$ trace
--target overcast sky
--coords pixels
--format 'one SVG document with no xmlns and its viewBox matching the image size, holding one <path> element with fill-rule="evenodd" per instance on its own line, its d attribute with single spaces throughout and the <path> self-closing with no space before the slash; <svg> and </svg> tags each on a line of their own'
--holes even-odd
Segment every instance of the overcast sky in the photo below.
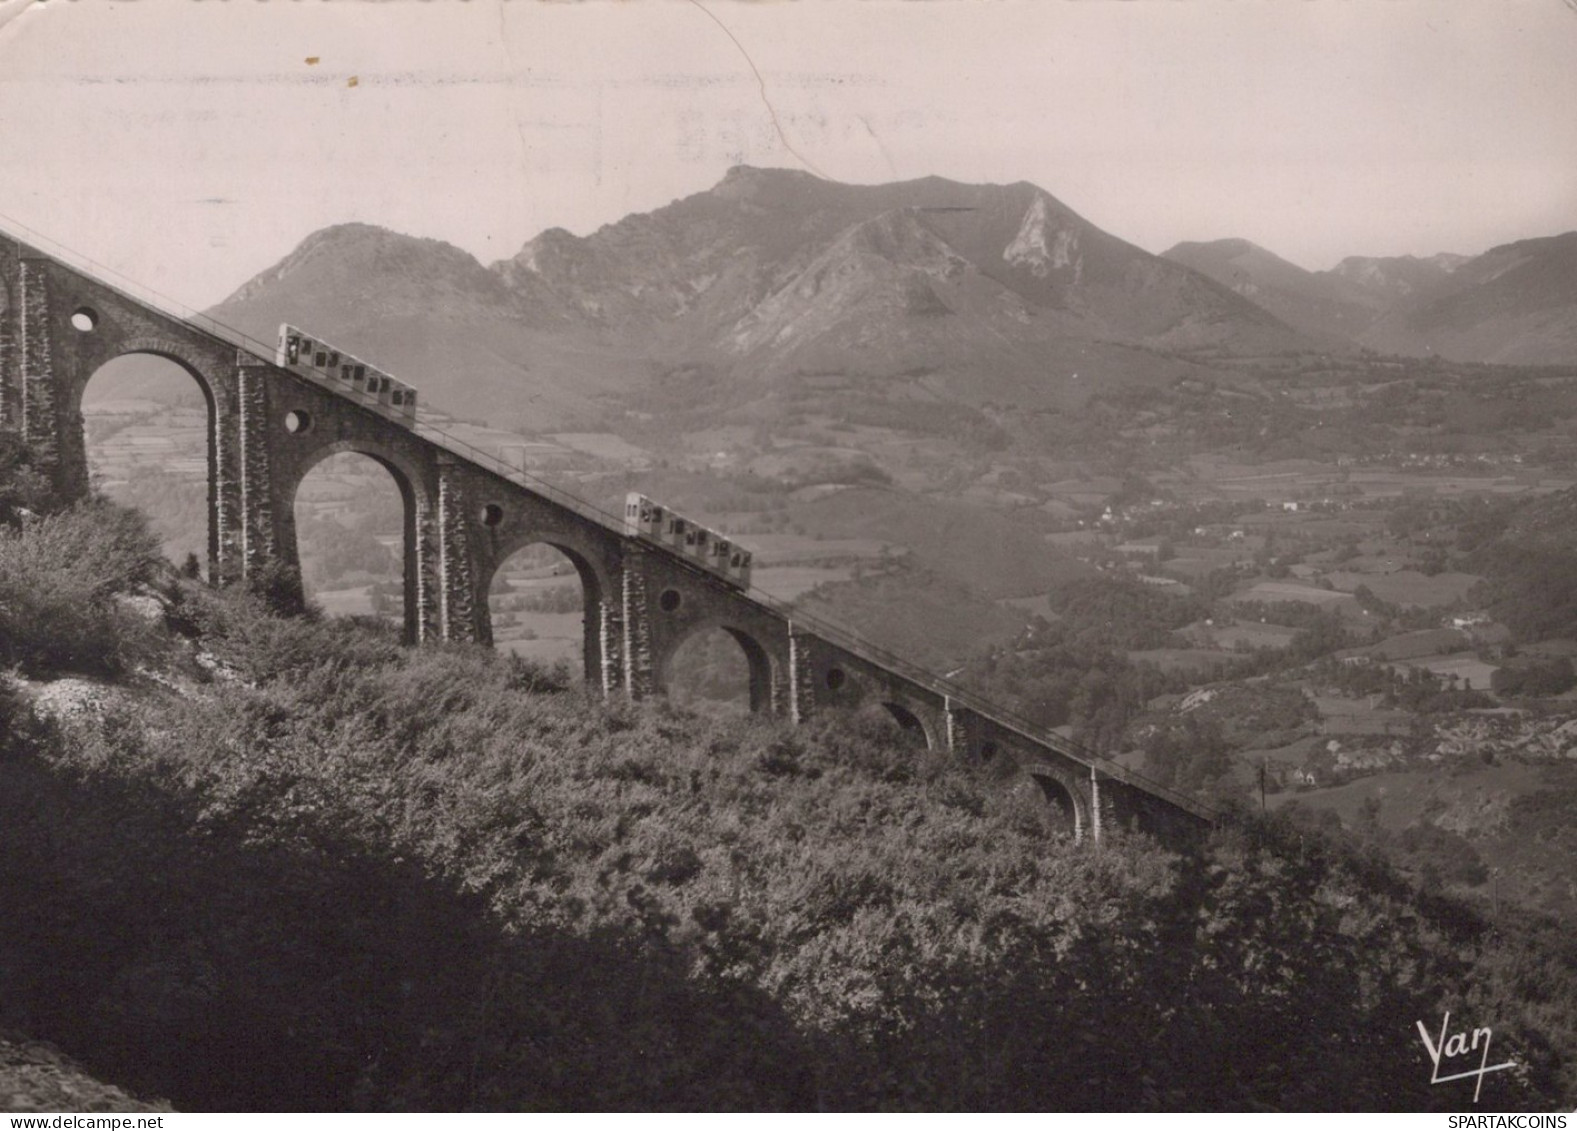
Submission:
<svg viewBox="0 0 1577 1131">
<path fill-rule="evenodd" d="M 1311 0 L 1059 3 L 1054 0 L 804 0 L 770 3 L 712 0 L 382 3 L 222 0 L 0 0 L 0 212 L 196 307 L 213 303 L 324 225 L 357 219 L 452 242 L 491 263 L 551 225 L 579 233 L 713 185 L 733 163 L 801 167 L 839 181 L 874 182 L 936 174 L 967 181 L 1033 181 L 1104 229 L 1157 253 L 1178 241 L 1244 236 L 1310 269 L 1327 268 L 1347 254 L 1476 253 L 1501 242 L 1577 229 L 1577 0 Z"/>
</svg>

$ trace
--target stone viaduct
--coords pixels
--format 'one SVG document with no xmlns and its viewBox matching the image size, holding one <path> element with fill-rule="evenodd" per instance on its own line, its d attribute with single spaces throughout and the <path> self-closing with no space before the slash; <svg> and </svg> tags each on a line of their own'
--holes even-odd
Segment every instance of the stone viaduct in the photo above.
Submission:
<svg viewBox="0 0 1577 1131">
<path fill-rule="evenodd" d="M 1207 810 L 1128 771 L 830 626 L 811 623 L 764 595 L 736 588 L 660 546 L 626 533 L 620 520 L 532 479 L 422 423 L 392 419 L 328 384 L 274 365 L 273 348 L 104 277 L 62 249 L 47 252 L 0 231 L 0 429 L 20 434 L 62 499 L 82 498 L 89 488 L 81 403 L 85 385 L 100 367 L 117 356 L 145 352 L 173 361 L 197 380 L 208 406 L 209 579 L 300 592 L 293 502 L 301 479 L 322 460 L 341 451 L 366 455 L 390 471 L 404 502 L 404 624 L 407 641 L 492 641 L 487 596 L 494 573 L 513 552 L 533 542 L 554 545 L 574 563 L 583 586 L 585 678 L 606 695 L 647 696 L 664 692 L 675 652 L 691 635 L 717 627 L 734 637 L 749 662 L 751 709 L 799 721 L 825 708 L 881 708 L 933 749 L 944 749 L 1009 787 L 1041 797 L 1076 835 L 1094 840 L 1115 826 L 1138 827 L 1173 842 L 1189 838 L 1210 823 Z"/>
</svg>

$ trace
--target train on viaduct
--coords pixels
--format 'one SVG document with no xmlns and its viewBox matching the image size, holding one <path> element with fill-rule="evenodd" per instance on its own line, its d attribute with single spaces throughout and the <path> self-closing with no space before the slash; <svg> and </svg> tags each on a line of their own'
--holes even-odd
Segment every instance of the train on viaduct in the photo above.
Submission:
<svg viewBox="0 0 1577 1131">
<path fill-rule="evenodd" d="M 487 596 L 495 573 L 509 556 L 530 543 L 549 543 L 575 564 L 584 592 L 584 678 L 600 693 L 638 698 L 664 693 L 677 649 L 695 633 L 720 628 L 737 641 L 749 664 L 751 709 L 800 722 L 819 710 L 881 707 L 930 748 L 945 750 L 1010 788 L 1039 795 L 1078 837 L 1093 842 L 1114 828 L 1139 828 L 1173 844 L 1193 839 L 1211 821 L 1209 810 L 1055 734 L 1035 728 L 980 698 L 830 625 L 815 623 L 748 586 L 748 551 L 730 544 L 722 566 L 714 567 L 659 532 L 653 500 L 631 499 L 635 513 L 613 516 L 467 446 L 425 423 L 416 409 L 418 391 L 303 329 L 284 327 L 277 342 L 261 343 L 147 293 L 35 235 L 24 240 L 0 231 L 0 428 L 19 435 L 62 501 L 87 496 L 89 480 L 81 405 L 84 387 L 102 365 L 123 354 L 154 354 L 184 368 L 201 389 L 207 405 L 208 577 L 216 584 L 281 585 L 301 596 L 294 499 L 304 476 L 332 454 L 356 452 L 384 466 L 398 485 L 404 512 L 404 635 L 411 645 L 433 640 L 491 643 Z"/>
</svg>

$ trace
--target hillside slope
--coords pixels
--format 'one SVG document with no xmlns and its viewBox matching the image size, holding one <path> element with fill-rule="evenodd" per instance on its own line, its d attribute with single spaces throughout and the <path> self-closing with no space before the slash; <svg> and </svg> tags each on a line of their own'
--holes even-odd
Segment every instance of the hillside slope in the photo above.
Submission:
<svg viewBox="0 0 1577 1131">
<path fill-rule="evenodd" d="M 1472 1003 L 1524 1069 L 1484 1083 L 1498 1109 L 1540 1111 L 1572 1102 L 1577 953 L 1536 920 L 1502 915 L 1494 928 L 1472 907 L 1423 895 L 1385 866 L 1278 822 L 1229 824 L 1196 854 L 1173 854 L 1112 829 L 1098 850 L 1073 842 L 1038 789 L 924 751 L 876 720 L 829 713 L 803 724 L 704 719 L 664 705 L 589 698 L 539 669 L 471 647 L 406 649 L 371 624 L 276 619 L 247 599 L 148 574 L 152 541 L 88 557 L 97 597 L 60 603 L 61 586 L 13 571 L 101 521 L 91 512 L 0 531 L 0 607 L 62 618 L 139 594 L 143 615 L 84 624 L 98 646 L 78 657 L 137 659 L 149 675 L 45 680 L 31 659 L 0 685 L 0 905 L 27 911 L 0 917 L 0 1024 L 55 1044 L 98 1076 L 195 1110 L 844 1109 L 1460 1109 L 1464 1094 L 1428 1083 L 1412 1022 Z"/>
<path fill-rule="evenodd" d="M 1363 344 L 1385 352 L 1439 355 L 1450 359 L 1508 364 L 1567 364 L 1577 361 L 1577 231 L 1553 237 L 1526 240 L 1497 247 L 1455 268 L 1448 277 L 1415 293 L 1374 324 L 1362 337 Z"/>
<path fill-rule="evenodd" d="M 1309 272 L 1243 239 L 1177 244 L 1164 257 L 1204 273 L 1304 333 L 1337 337 L 1383 353 L 1438 356 L 1454 360 L 1503 364 L 1568 364 L 1577 360 L 1577 232 L 1499 246 L 1477 257 L 1443 254 L 1430 257 L 1348 257 L 1330 271 Z"/>
<path fill-rule="evenodd" d="M 1346 344 L 1365 330 L 1382 311 L 1387 303 L 1372 292 L 1347 281 L 1341 274 L 1309 272 L 1244 239 L 1225 239 L 1205 243 L 1181 242 L 1163 253 L 1163 257 L 1207 275 L 1270 312 L 1285 323 L 1313 336 Z"/>
<path fill-rule="evenodd" d="M 346 224 L 316 232 L 281 262 L 248 282 L 209 314 L 265 343 L 275 342 L 282 321 L 306 328 L 418 385 L 434 405 L 484 418 L 501 409 L 517 419 L 554 427 L 594 419 L 602 412 L 593 398 L 600 392 L 621 388 L 645 372 L 637 360 L 599 346 L 583 321 L 529 281 L 510 286 L 461 250 L 438 241 L 417 239 L 364 224 Z"/>
<path fill-rule="evenodd" d="M 1385 306 L 1389 306 L 1436 287 L 1471 257 L 1450 253 L 1440 253 L 1429 257 L 1401 256 L 1383 257 L 1349 256 L 1325 274 L 1339 278 Z"/>
<path fill-rule="evenodd" d="M 1295 344 L 1296 338 L 1253 307 L 1098 229 L 1034 185 L 967 185 L 935 177 L 889 185 L 857 186 L 824 181 L 802 172 L 734 167 L 717 186 L 650 213 L 631 216 L 581 239 L 557 229 L 529 242 L 513 260 L 496 266 L 511 283 L 535 282 L 617 333 L 657 334 L 665 343 L 715 348 L 756 307 L 828 255 L 838 263 L 857 251 L 933 276 L 970 268 L 1011 291 L 1035 309 L 1068 312 L 1067 332 L 1156 345 L 1231 345 L 1234 333 L 1256 348 Z M 871 222 L 879 222 L 863 236 L 850 235 Z"/>
</svg>

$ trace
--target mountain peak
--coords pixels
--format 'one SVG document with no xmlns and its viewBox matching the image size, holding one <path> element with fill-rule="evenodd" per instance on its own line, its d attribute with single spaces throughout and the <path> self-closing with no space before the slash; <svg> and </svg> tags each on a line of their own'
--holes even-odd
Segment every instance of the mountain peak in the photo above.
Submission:
<svg viewBox="0 0 1577 1131">
<path fill-rule="evenodd" d="M 449 243 L 437 239 L 407 235 L 382 226 L 360 222 L 345 222 L 320 229 L 304 239 L 284 262 L 301 261 L 322 254 L 393 257 L 403 257 L 424 260 L 439 259 L 473 269 L 481 265 L 472 255 Z"/>
<path fill-rule="evenodd" d="M 1208 241 L 1181 241 L 1161 254 L 1165 258 L 1186 262 L 1189 258 L 1207 255 L 1222 258 L 1234 258 L 1253 253 L 1273 254 L 1253 242 L 1243 238 L 1225 238 Z"/>
<path fill-rule="evenodd" d="M 1246 239 L 1227 238 L 1210 241 L 1184 241 L 1166 251 L 1163 257 L 1213 278 L 1304 333 L 1349 340 L 1369 326 L 1374 317 L 1374 299 L 1346 279 L 1326 273 L 1311 272 Z"/>
<path fill-rule="evenodd" d="M 401 276 L 416 281 L 424 277 L 452 281 L 463 278 L 474 281 L 478 272 L 485 271 L 473 256 L 459 248 L 440 240 L 405 235 L 380 226 L 361 222 L 335 224 L 311 233 L 279 263 L 254 277 L 225 300 L 224 306 L 245 300 L 303 272 L 313 276 L 343 276 L 362 270 L 386 277 Z"/>
<path fill-rule="evenodd" d="M 387 239 L 401 241 L 417 239 L 383 226 L 359 221 L 347 221 L 322 228 L 308 235 L 298 246 L 297 251 L 324 244 L 351 241 Z"/>
<path fill-rule="evenodd" d="M 710 190 L 711 195 L 728 200 L 751 200 L 764 196 L 776 196 L 786 192 L 792 193 L 803 192 L 811 186 L 828 185 L 833 183 L 802 170 L 776 167 L 764 168 L 746 165 L 737 165 L 730 168 L 720 182 Z"/>
<path fill-rule="evenodd" d="M 507 277 L 514 278 L 519 271 L 528 271 L 539 275 L 564 270 L 584 241 L 562 227 L 554 227 L 545 230 L 527 242 L 512 260 L 502 261 L 493 265 L 493 270 L 506 272 Z"/>
<path fill-rule="evenodd" d="M 777 166 L 754 166 L 746 164 L 740 164 L 729 167 L 719 185 L 732 182 L 774 180 L 796 180 L 804 182 L 822 182 L 822 178 L 803 170 Z"/>
</svg>

